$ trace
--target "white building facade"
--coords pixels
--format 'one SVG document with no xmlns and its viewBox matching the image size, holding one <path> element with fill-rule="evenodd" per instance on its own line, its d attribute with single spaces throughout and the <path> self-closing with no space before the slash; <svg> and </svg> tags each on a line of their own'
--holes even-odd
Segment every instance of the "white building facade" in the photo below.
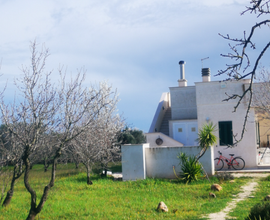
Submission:
<svg viewBox="0 0 270 220">
<path fill-rule="evenodd" d="M 180 61 L 180 77 L 178 87 L 170 87 L 168 93 L 163 93 L 147 136 L 147 143 L 157 146 L 154 136 L 158 139 L 161 133 L 165 136 L 159 143 L 160 147 L 164 146 L 162 142 L 166 142 L 166 136 L 181 143 L 183 147 L 192 146 L 198 146 L 197 140 L 198 129 L 202 128 L 205 123 L 212 122 L 216 127 L 216 134 L 218 141 L 214 147 L 214 157 L 219 157 L 218 151 L 221 151 L 225 157 L 230 158 L 229 154 L 234 154 L 234 156 L 241 156 L 245 161 L 245 169 L 261 167 L 259 153 L 258 149 L 260 137 L 257 120 L 255 112 L 255 108 L 251 107 L 247 120 L 246 129 L 243 139 L 234 147 L 228 149 L 228 145 L 232 145 L 236 139 L 240 139 L 247 109 L 247 103 L 245 98 L 234 112 L 234 107 L 237 105 L 238 99 L 232 99 L 228 101 L 224 101 L 229 95 L 236 94 L 241 95 L 250 82 L 250 80 L 228 81 L 221 82 L 217 81 L 211 81 L 210 76 L 210 69 L 206 68 L 202 69 L 202 81 L 196 83 L 192 86 L 187 86 L 187 82 L 184 77 L 184 61 Z M 225 163 L 224 169 L 228 168 Z"/>
</svg>

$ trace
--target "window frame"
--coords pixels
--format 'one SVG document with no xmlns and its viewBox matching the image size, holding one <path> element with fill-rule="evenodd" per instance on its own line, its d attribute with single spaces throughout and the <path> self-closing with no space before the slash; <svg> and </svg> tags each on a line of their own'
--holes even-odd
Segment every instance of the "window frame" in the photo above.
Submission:
<svg viewBox="0 0 270 220">
<path fill-rule="evenodd" d="M 219 128 L 219 145 L 221 146 L 225 146 L 232 145 L 233 143 L 233 126 L 232 121 L 220 121 L 218 122 Z"/>
</svg>

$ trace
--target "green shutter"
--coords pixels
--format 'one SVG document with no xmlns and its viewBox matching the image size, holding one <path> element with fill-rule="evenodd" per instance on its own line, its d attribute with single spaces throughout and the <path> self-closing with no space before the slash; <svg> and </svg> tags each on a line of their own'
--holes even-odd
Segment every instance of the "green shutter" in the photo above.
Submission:
<svg viewBox="0 0 270 220">
<path fill-rule="evenodd" d="M 220 144 L 221 146 L 228 145 L 232 145 L 233 143 L 233 138 L 232 125 L 232 121 L 222 121 L 220 122 L 219 123 L 219 136 Z"/>
</svg>

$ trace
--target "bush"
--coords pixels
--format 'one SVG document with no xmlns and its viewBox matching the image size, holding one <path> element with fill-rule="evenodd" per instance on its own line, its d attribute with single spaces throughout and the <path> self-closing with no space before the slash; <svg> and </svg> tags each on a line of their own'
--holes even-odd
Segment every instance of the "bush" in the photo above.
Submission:
<svg viewBox="0 0 270 220">
<path fill-rule="evenodd" d="M 252 207 L 249 215 L 247 219 L 246 217 L 246 220 L 269 220 L 270 218 L 270 202 L 261 202 L 263 203 L 259 203 Z"/>
<path fill-rule="evenodd" d="M 200 164 L 195 162 L 197 160 L 195 156 L 190 156 L 188 157 L 185 153 L 181 153 L 177 156 L 180 160 L 180 164 L 182 172 L 180 175 L 181 179 L 185 181 L 187 183 L 194 181 L 197 181 L 198 177 L 202 176 L 202 168 Z"/>
</svg>

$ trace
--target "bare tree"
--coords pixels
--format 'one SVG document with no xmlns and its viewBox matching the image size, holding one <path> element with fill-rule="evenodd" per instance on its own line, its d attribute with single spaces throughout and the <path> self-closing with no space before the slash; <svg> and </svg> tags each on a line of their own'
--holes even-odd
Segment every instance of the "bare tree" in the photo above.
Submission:
<svg viewBox="0 0 270 220">
<path fill-rule="evenodd" d="M 118 102 L 118 96 L 116 95 L 116 91 L 112 93 L 112 88 L 108 87 L 106 83 L 101 83 L 100 87 L 102 88 L 102 93 L 104 103 L 107 103 L 107 105 L 99 111 L 98 115 L 88 128 L 87 131 L 73 141 L 70 147 L 72 154 L 78 156 L 80 160 L 84 165 L 86 169 L 87 175 L 87 184 L 93 184 L 90 178 L 90 174 L 94 163 L 101 163 L 107 166 L 108 162 L 113 161 L 114 155 L 119 154 L 119 146 L 120 145 L 116 146 L 118 136 L 120 132 L 124 125 L 123 120 L 117 113 L 116 106 Z M 104 104 L 100 103 L 96 106 L 102 105 Z"/>
<path fill-rule="evenodd" d="M 85 72 L 84 70 L 79 71 L 77 75 L 67 83 L 65 74 L 61 69 L 59 70 L 60 80 L 60 86 L 56 87 L 50 80 L 51 72 L 45 72 L 45 66 L 46 60 L 49 55 L 48 49 L 43 46 L 39 53 L 37 50 L 37 45 L 35 41 L 30 45 L 31 55 L 31 64 L 30 68 L 22 67 L 23 74 L 21 78 L 15 81 L 22 98 L 9 105 L 2 100 L 0 104 L 3 122 L 7 127 L 10 133 L 15 136 L 23 148 L 22 159 L 25 165 L 24 180 L 24 184 L 31 197 L 31 207 L 27 219 L 34 219 L 42 209 L 47 199 L 50 189 L 54 186 L 57 160 L 62 155 L 70 141 L 77 137 L 85 131 L 99 112 L 107 103 L 103 101 L 104 97 L 101 95 L 100 88 L 96 88 L 92 86 L 88 88 L 83 88 L 82 84 L 84 80 Z M 52 160 L 51 177 L 48 184 L 44 188 L 41 198 L 38 203 L 36 192 L 32 187 L 29 181 L 29 177 L 31 165 L 31 160 L 33 160 L 35 153 L 42 149 L 41 144 L 45 137 L 44 134 L 53 134 L 52 139 L 55 146 L 52 156 Z M 17 123 L 22 123 L 24 129 L 19 132 L 14 125 Z M 97 108 L 96 103 L 104 103 Z"/>
<path fill-rule="evenodd" d="M 99 123 L 101 126 L 101 132 L 98 133 L 98 137 L 100 138 L 101 142 L 100 148 L 101 148 L 100 154 L 98 155 L 97 159 L 100 165 L 102 170 L 104 170 L 104 174 L 106 177 L 108 168 L 108 163 L 111 162 L 119 161 L 120 157 L 120 149 L 119 136 L 121 135 L 121 131 L 124 127 L 124 122 L 122 118 L 117 114 L 115 114 L 115 107 L 114 105 L 111 109 L 105 108 L 103 110 L 99 118 L 100 122 Z"/>
<path fill-rule="evenodd" d="M 234 108 L 235 112 L 245 97 L 247 97 L 248 105 L 242 130 L 241 135 L 239 139 L 235 139 L 235 144 L 242 140 L 245 131 L 247 120 L 249 114 L 253 96 L 253 92 L 252 88 L 255 77 L 258 70 L 258 66 L 266 52 L 270 46 L 270 41 L 267 41 L 263 47 L 259 52 L 257 56 L 253 62 L 250 59 L 252 52 L 248 49 L 256 50 L 255 41 L 255 34 L 263 29 L 264 27 L 268 29 L 268 25 L 270 21 L 269 19 L 263 19 L 256 22 L 251 28 L 249 32 L 244 32 L 243 38 L 234 38 L 229 35 L 221 35 L 225 39 L 231 42 L 229 45 L 231 52 L 227 54 L 221 54 L 221 56 L 228 58 L 233 61 L 231 64 L 227 64 L 227 66 L 224 70 L 220 70 L 217 75 L 227 74 L 228 77 L 227 80 L 233 80 L 231 79 L 239 80 L 247 78 L 250 78 L 250 83 L 248 87 L 244 89 L 243 94 L 227 94 L 228 98 L 223 101 L 228 101 L 233 99 L 237 99 L 238 101 Z M 263 17 L 263 15 L 267 15 L 270 13 L 269 6 L 270 0 L 251 0 L 250 2 L 251 6 L 248 7 L 240 14 L 243 15 L 249 12 L 255 15 L 259 19 Z"/>
</svg>

